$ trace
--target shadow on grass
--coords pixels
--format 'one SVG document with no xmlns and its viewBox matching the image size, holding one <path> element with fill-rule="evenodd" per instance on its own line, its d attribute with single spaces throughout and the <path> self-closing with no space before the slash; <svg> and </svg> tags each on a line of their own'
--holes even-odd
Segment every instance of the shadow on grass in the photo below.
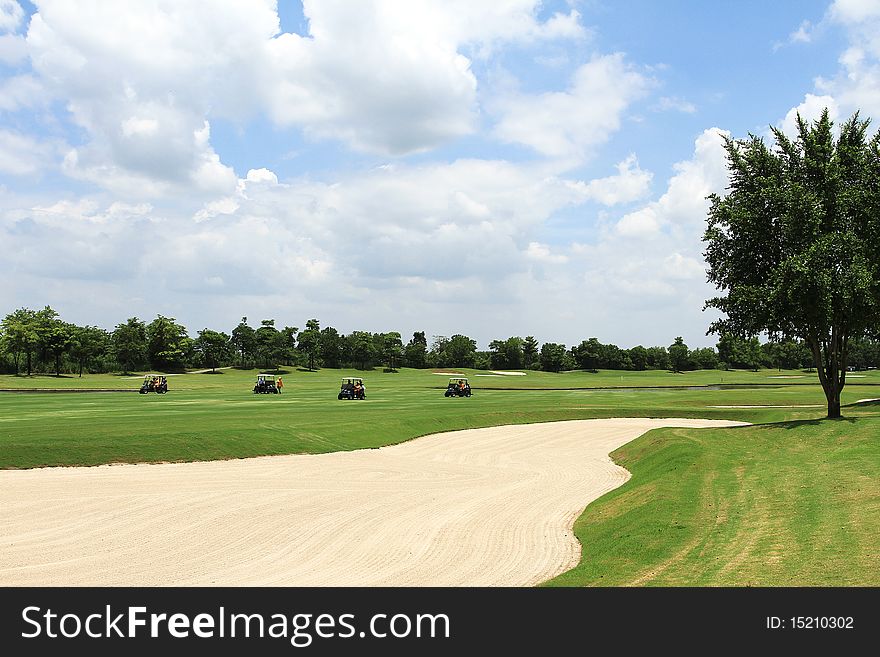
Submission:
<svg viewBox="0 0 880 657">
<path fill-rule="evenodd" d="M 843 407 L 848 408 L 880 408 L 880 399 L 874 400 L 858 402 L 854 402 L 849 404 L 844 405 Z"/>
<path fill-rule="evenodd" d="M 768 429 L 779 428 L 792 430 L 807 426 L 820 426 L 824 424 L 832 423 L 845 422 L 851 424 L 855 423 L 861 418 L 855 417 L 843 417 L 832 419 L 826 417 L 824 418 L 802 420 L 795 420 L 757 424 L 751 425 L 752 427 Z"/>
</svg>

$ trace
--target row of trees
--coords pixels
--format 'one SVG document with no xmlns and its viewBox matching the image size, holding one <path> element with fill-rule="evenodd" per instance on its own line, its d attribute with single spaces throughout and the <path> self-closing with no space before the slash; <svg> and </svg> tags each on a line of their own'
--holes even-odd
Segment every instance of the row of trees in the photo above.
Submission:
<svg viewBox="0 0 880 657">
<path fill-rule="evenodd" d="M 756 369 L 764 366 L 790 369 L 812 367 L 812 355 L 805 343 L 790 341 L 761 343 L 757 338 L 742 339 L 723 333 L 716 348 L 689 349 L 680 337 L 667 347 L 641 345 L 626 349 L 590 338 L 570 348 L 561 343 L 540 343 L 532 336 L 492 340 L 487 351 L 478 351 L 476 341 L 466 335 L 433 336 L 430 344 L 424 332 L 415 332 L 406 344 L 398 332 L 378 333 L 355 331 L 344 335 L 332 326 L 321 328 L 318 319 L 308 319 L 303 330 L 292 326 L 276 327 L 274 319 L 264 319 L 254 328 L 245 316 L 229 333 L 205 328 L 192 337 L 174 318 L 159 315 L 149 323 L 133 317 L 115 326 L 111 332 L 93 325 L 79 326 L 63 321 L 55 310 L 47 306 L 41 310 L 21 309 L 7 315 L 0 324 L 0 367 L 7 372 L 40 372 L 69 373 L 152 370 L 177 372 L 190 367 L 215 368 L 230 365 L 269 369 L 279 366 L 289 366 L 369 369 L 379 365 L 391 370 L 404 366 L 414 368 L 468 367 L 487 370 L 528 369 L 556 372 L 567 370 L 637 370 L 656 369 L 678 371 L 721 368 Z M 853 340 L 850 350 L 850 362 L 858 369 L 880 365 L 880 341 Z"/>
</svg>

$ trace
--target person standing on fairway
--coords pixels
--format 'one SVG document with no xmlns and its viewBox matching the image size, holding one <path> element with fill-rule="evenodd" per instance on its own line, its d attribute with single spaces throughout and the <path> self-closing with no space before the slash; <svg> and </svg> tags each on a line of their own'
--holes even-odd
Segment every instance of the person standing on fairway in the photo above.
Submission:
<svg viewBox="0 0 880 657">
<path fill-rule="evenodd" d="M 281 378 L 282 377 L 278 377 L 276 383 L 276 387 L 280 395 L 283 391 L 283 382 Z"/>
</svg>

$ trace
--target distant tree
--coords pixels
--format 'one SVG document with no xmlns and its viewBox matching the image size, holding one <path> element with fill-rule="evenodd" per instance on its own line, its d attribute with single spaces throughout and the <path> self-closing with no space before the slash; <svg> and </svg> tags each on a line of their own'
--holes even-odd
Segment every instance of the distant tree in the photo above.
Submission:
<svg viewBox="0 0 880 657">
<path fill-rule="evenodd" d="M 146 325 L 136 317 L 131 317 L 124 323 L 116 326 L 111 336 L 112 348 L 115 357 L 125 373 L 141 368 L 145 362 L 147 354 L 146 337 Z"/>
<path fill-rule="evenodd" d="M 523 339 L 519 337 L 511 337 L 505 340 L 494 340 L 489 344 L 490 354 L 490 364 L 492 368 L 499 369 L 521 369 L 523 366 Z"/>
<path fill-rule="evenodd" d="M 474 363 L 473 365 L 474 369 L 483 370 L 488 370 L 492 368 L 491 360 L 492 354 L 487 351 L 476 351 L 474 355 Z"/>
<path fill-rule="evenodd" d="M 638 345 L 629 349 L 629 357 L 632 364 L 632 369 L 638 371 L 642 371 L 646 369 L 648 360 L 647 350 L 642 345 Z"/>
<path fill-rule="evenodd" d="M 611 344 L 599 345 L 599 367 L 614 370 L 627 370 L 632 369 L 632 363 L 627 352 L 621 349 L 617 345 Z"/>
<path fill-rule="evenodd" d="M 764 352 L 757 336 L 753 336 L 743 342 L 742 356 L 744 364 L 753 371 L 758 371 L 764 361 Z"/>
<path fill-rule="evenodd" d="M 599 366 L 602 345 L 597 338 L 593 337 L 588 340 L 584 340 L 577 346 L 572 348 L 572 354 L 578 367 L 591 372 L 596 372 Z"/>
<path fill-rule="evenodd" d="M 446 348 L 446 354 L 449 360 L 449 364 L 454 367 L 472 367 L 474 364 L 474 360 L 476 349 L 476 341 L 466 336 L 460 334 L 456 334 L 451 337 Z"/>
<path fill-rule="evenodd" d="M 252 327 L 248 325 L 247 317 L 242 317 L 241 321 L 233 330 L 231 334 L 231 343 L 233 347 L 240 355 L 240 366 L 245 367 L 250 358 L 254 356 L 256 348 L 256 336 L 255 331 Z"/>
<path fill-rule="evenodd" d="M 297 344 L 297 335 L 299 331 L 298 327 L 285 326 L 281 329 L 279 339 L 280 343 L 279 352 L 279 357 L 283 360 L 286 365 L 292 365 L 296 362 L 298 353 L 296 348 Z"/>
<path fill-rule="evenodd" d="M 668 349 L 669 358 L 672 371 L 676 373 L 684 371 L 687 367 L 689 359 L 689 350 L 680 335 Z"/>
<path fill-rule="evenodd" d="M 401 336 L 399 332 L 390 332 L 386 333 L 376 334 L 377 340 L 377 350 L 390 371 L 395 371 L 403 357 L 403 346 Z"/>
<path fill-rule="evenodd" d="M 186 353 L 189 346 L 189 338 L 185 327 L 177 323 L 174 318 L 166 317 L 160 314 L 146 326 L 147 355 L 151 368 L 162 371 L 183 370 L 186 364 Z"/>
<path fill-rule="evenodd" d="M 284 335 L 274 325 L 274 319 L 265 319 L 261 321 L 261 325 L 255 332 L 255 349 L 264 369 L 270 369 L 276 366 L 279 361 L 284 357 Z"/>
<path fill-rule="evenodd" d="M 850 348 L 850 362 L 853 367 L 858 370 L 863 370 L 872 367 L 880 367 L 880 342 L 867 338 L 858 338 L 851 341 Z"/>
<path fill-rule="evenodd" d="M 61 361 L 63 356 L 70 350 L 74 337 L 75 326 L 54 317 L 45 320 L 39 328 L 39 338 L 41 346 L 52 358 L 54 362 L 55 377 L 60 377 Z"/>
<path fill-rule="evenodd" d="M 111 336 L 105 330 L 95 326 L 84 326 L 82 327 L 74 327 L 70 350 L 70 354 L 77 364 L 79 377 L 82 377 L 83 371 L 92 361 L 108 349 Z"/>
<path fill-rule="evenodd" d="M 741 343 L 742 341 L 732 334 L 724 332 L 720 334 L 716 348 L 720 362 L 724 364 L 725 369 L 729 370 L 731 368 L 742 362 L 743 359 L 741 355 L 742 349 Z"/>
<path fill-rule="evenodd" d="M 694 369 L 708 370 L 717 368 L 719 364 L 717 353 L 713 348 L 708 347 L 691 350 L 689 357 Z"/>
<path fill-rule="evenodd" d="M 447 350 L 450 341 L 447 336 L 438 335 L 433 337 L 432 345 L 427 358 L 429 367 L 442 368 L 451 365 Z"/>
<path fill-rule="evenodd" d="M 218 332 L 206 328 L 198 332 L 197 337 L 194 341 L 193 347 L 195 352 L 199 358 L 202 365 L 206 367 L 211 367 L 212 371 L 216 371 L 217 366 L 232 356 L 233 349 L 230 336 L 222 332 Z"/>
<path fill-rule="evenodd" d="M 537 361 L 539 350 L 539 344 L 534 336 L 526 336 L 522 343 L 523 363 L 524 368 L 529 369 Z"/>
<path fill-rule="evenodd" d="M 320 331 L 319 347 L 321 352 L 323 365 L 329 368 L 340 368 L 343 355 L 343 344 L 342 339 L 338 332 L 335 328 L 328 326 Z"/>
<path fill-rule="evenodd" d="M 309 319 L 306 323 L 306 328 L 299 333 L 297 348 L 306 355 L 309 371 L 316 369 L 316 363 L 320 356 L 320 325 L 318 319 Z"/>
<path fill-rule="evenodd" d="M 424 332 L 414 332 L 412 338 L 407 344 L 405 348 L 404 361 L 407 367 L 416 368 L 424 368 L 427 364 L 427 341 Z"/>
<path fill-rule="evenodd" d="M 544 343 L 541 348 L 540 355 L 540 361 L 542 370 L 552 372 L 560 372 L 565 368 L 566 358 L 566 348 L 564 344 L 552 343 Z"/>
<path fill-rule="evenodd" d="M 353 331 L 348 337 L 350 353 L 351 358 L 358 368 L 364 370 L 370 368 L 377 356 L 377 352 L 374 339 L 370 332 L 360 331 Z"/>
<path fill-rule="evenodd" d="M 18 364 L 20 355 L 25 355 L 27 376 L 32 374 L 33 356 L 39 344 L 39 317 L 37 312 L 27 308 L 21 308 L 6 316 L 2 323 L 2 328 L 4 343 L 7 350 L 14 355 L 16 373 L 18 373 Z"/>
<path fill-rule="evenodd" d="M 648 367 L 652 369 L 670 369 L 671 366 L 668 352 L 665 347 L 654 346 L 646 349 L 647 363 Z"/>
<path fill-rule="evenodd" d="M 743 337 L 767 332 L 774 339 L 802 338 L 810 348 L 827 401 L 827 417 L 836 419 L 841 415 L 840 396 L 846 382 L 850 339 L 880 329 L 880 170 L 880 132 L 868 138 L 868 122 L 855 115 L 841 125 L 836 137 L 827 109 L 812 125 L 797 116 L 797 137 L 792 141 L 780 129 L 772 128 L 776 147 L 770 149 L 760 137 L 752 136 L 747 140 L 725 140 L 730 180 L 726 196 L 711 195 L 707 229 L 704 236 L 708 278 L 723 294 L 707 301 L 706 306 L 718 309 L 726 316 L 711 324 L 710 332 L 729 332 Z"/>
</svg>

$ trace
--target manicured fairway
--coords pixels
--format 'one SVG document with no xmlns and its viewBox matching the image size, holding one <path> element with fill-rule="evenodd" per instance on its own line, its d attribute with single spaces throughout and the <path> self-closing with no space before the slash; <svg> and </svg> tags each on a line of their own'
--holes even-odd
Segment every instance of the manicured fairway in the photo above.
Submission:
<svg viewBox="0 0 880 657">
<path fill-rule="evenodd" d="M 630 481 L 587 507 L 574 528 L 583 548 L 580 566 L 548 582 L 555 586 L 681 586 L 880 586 L 880 405 L 875 403 L 844 409 L 845 420 L 796 421 L 724 430 L 661 429 L 649 433 L 611 453 L 615 461 L 633 473 Z"/>
<path fill-rule="evenodd" d="M 730 430 L 665 429 L 650 432 L 612 453 L 614 460 L 634 474 L 629 482 L 588 506 L 574 528 L 584 548 L 580 565 L 552 580 L 549 585 L 880 585 L 880 408 L 872 401 L 844 408 L 844 421 L 825 421 L 824 395 L 811 372 L 697 372 L 675 375 L 666 372 L 534 373 L 512 377 L 465 370 L 475 391 L 472 399 L 444 398 L 446 376 L 422 370 L 404 370 L 399 373 L 322 371 L 285 373 L 284 395 L 255 395 L 251 392 L 256 372 L 228 369 L 218 374 L 191 374 L 169 377 L 169 395 L 137 395 L 140 376 L 34 377 L 0 377 L 0 388 L 124 388 L 131 392 L 13 392 L 0 394 L 0 468 L 26 468 L 53 465 L 94 465 L 103 463 L 216 460 L 261 455 L 342 451 L 390 444 L 437 432 L 498 425 L 610 417 L 684 417 L 741 420 L 761 425 Z M 843 394 L 844 404 L 880 397 L 880 373 L 874 371 L 853 376 Z M 337 401 L 338 381 L 345 374 L 361 374 L 368 384 L 366 401 Z"/>
<path fill-rule="evenodd" d="M 338 381 L 346 371 L 290 372 L 285 375 L 284 395 L 256 395 L 251 392 L 256 372 L 228 369 L 216 374 L 191 374 L 169 377 L 170 393 L 161 396 L 136 394 L 141 378 L 104 375 L 76 378 L 0 376 L 0 387 L 56 387 L 129 388 L 132 392 L 1 393 L 0 401 L 0 468 L 58 465 L 93 465 L 102 463 L 207 460 L 290 453 L 315 453 L 375 447 L 441 431 L 509 424 L 622 416 L 701 417 L 761 422 L 822 416 L 824 398 L 812 375 L 801 373 L 707 371 L 675 375 L 665 372 L 621 373 L 529 373 L 525 376 L 480 376 L 479 372 L 467 371 L 475 391 L 473 398 L 444 398 L 445 377 L 426 370 L 404 370 L 399 373 L 364 372 L 368 398 L 363 401 L 337 401 Z M 771 387 L 688 391 L 687 386 L 720 383 L 721 378 Z M 880 386 L 847 387 L 845 401 L 880 395 Z M 623 389 L 619 386 L 677 385 L 685 388 Z M 769 405 L 791 408 L 719 408 L 723 406 Z M 618 387 L 614 389 L 568 389 L 593 385 Z M 878 374 L 873 372 L 861 382 L 880 382 Z M 768 378 L 777 376 L 804 376 L 797 379 Z"/>
</svg>

